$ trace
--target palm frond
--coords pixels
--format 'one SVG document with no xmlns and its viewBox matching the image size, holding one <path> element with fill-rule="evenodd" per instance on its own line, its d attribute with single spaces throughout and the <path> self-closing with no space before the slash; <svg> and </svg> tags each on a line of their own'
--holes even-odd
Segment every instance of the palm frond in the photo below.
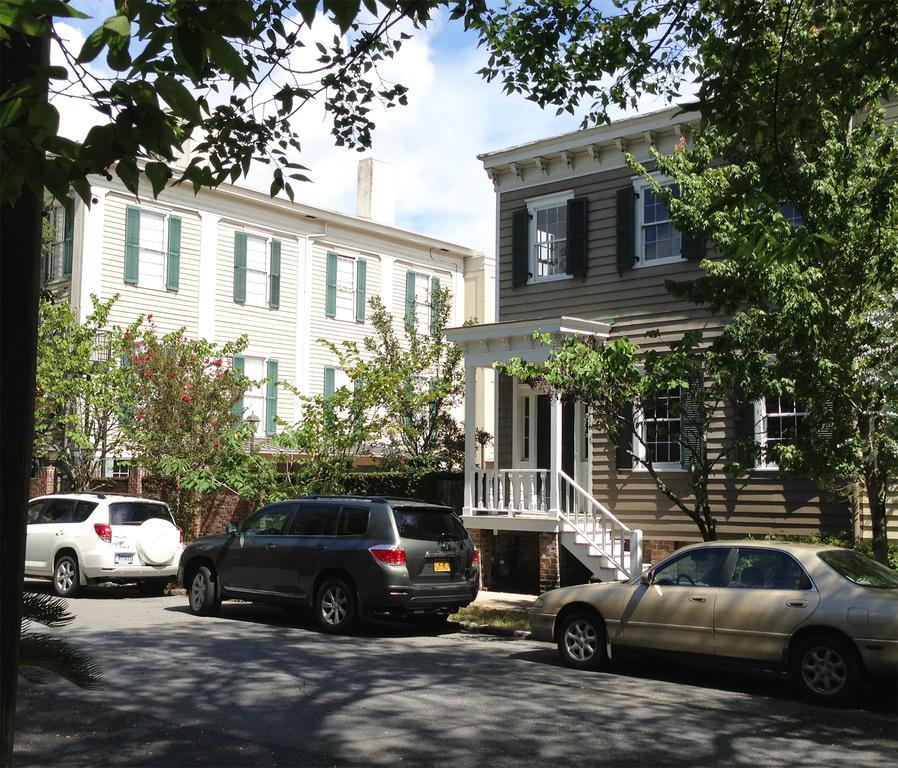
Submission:
<svg viewBox="0 0 898 768">
<path fill-rule="evenodd" d="M 38 669 L 37 674 L 26 675 L 34 681 L 39 682 L 46 678 L 43 672 L 52 672 L 82 688 L 98 688 L 102 677 L 102 671 L 99 665 L 63 640 L 46 634 L 26 632 L 21 635 L 20 646 L 20 666 Z"/>
<path fill-rule="evenodd" d="M 23 622 L 36 622 L 48 627 L 58 628 L 71 623 L 75 617 L 69 611 L 65 600 L 51 595 L 29 592 L 24 592 L 23 597 L 22 614 Z M 23 623 L 23 632 L 27 630 L 27 626 Z"/>
</svg>

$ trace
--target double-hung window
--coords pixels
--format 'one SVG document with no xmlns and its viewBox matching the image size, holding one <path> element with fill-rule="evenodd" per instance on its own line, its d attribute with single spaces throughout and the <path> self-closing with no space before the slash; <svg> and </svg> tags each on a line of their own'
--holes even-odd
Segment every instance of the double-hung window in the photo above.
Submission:
<svg viewBox="0 0 898 768">
<path fill-rule="evenodd" d="M 237 230 L 234 235 L 234 269 L 233 298 L 236 303 L 257 307 L 279 308 L 281 260 L 281 240 Z"/>
<path fill-rule="evenodd" d="M 636 455 L 653 464 L 656 469 L 681 469 L 681 421 L 679 412 L 681 395 L 678 391 L 660 395 L 644 403 L 636 415 L 636 420 L 639 438 L 633 441 Z"/>
<path fill-rule="evenodd" d="M 573 197 L 573 193 L 567 192 L 561 194 L 528 201 L 528 208 L 530 229 L 529 236 L 530 248 L 528 269 L 532 282 L 568 276 L 568 201 Z"/>
<path fill-rule="evenodd" d="M 244 376 L 250 380 L 250 384 L 234 407 L 234 414 L 238 421 L 246 422 L 252 417 L 258 419 L 256 435 L 273 435 L 276 431 L 278 383 L 278 360 L 259 356 L 245 355 L 234 357 L 233 364 L 235 373 Z"/>
<path fill-rule="evenodd" d="M 70 276 L 72 268 L 73 234 L 73 204 L 70 199 L 65 205 L 54 205 L 48 215 L 51 238 L 44 255 L 44 281 L 54 281 Z"/>
<path fill-rule="evenodd" d="M 645 266 L 680 261 L 682 257 L 682 236 L 672 222 L 668 207 L 660 195 L 644 184 L 638 186 L 637 219 L 637 263 Z M 677 194 L 677 185 L 671 185 L 675 194 Z"/>
<path fill-rule="evenodd" d="M 439 318 L 434 299 L 435 292 L 439 290 L 441 280 L 437 277 L 409 270 L 406 274 L 405 315 L 406 328 L 414 328 L 418 334 L 432 334 L 436 332 Z"/>
<path fill-rule="evenodd" d="M 170 214 L 128 205 L 126 212 L 124 283 L 142 288 L 160 290 L 177 291 L 179 286 L 181 231 L 181 218 Z"/>
<path fill-rule="evenodd" d="M 801 226 L 804 222 L 802 215 L 795 205 L 789 202 L 783 202 L 780 206 L 780 210 L 785 220 L 795 227 Z"/>
<path fill-rule="evenodd" d="M 775 455 L 776 446 L 793 444 L 804 432 L 807 411 L 791 397 L 772 395 L 759 400 L 755 405 L 755 421 L 756 429 L 755 438 L 761 449 L 760 468 L 774 469 L 778 467 Z"/>
<path fill-rule="evenodd" d="M 336 320 L 364 323 L 366 314 L 367 261 L 359 257 L 327 252 L 325 288 L 325 315 Z"/>
</svg>

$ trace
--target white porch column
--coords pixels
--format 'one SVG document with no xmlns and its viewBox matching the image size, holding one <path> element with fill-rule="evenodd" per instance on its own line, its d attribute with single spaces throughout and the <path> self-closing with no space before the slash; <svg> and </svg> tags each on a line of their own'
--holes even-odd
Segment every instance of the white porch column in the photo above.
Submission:
<svg viewBox="0 0 898 768">
<path fill-rule="evenodd" d="M 475 378 L 476 369 L 466 356 L 465 367 L 465 451 L 464 474 L 464 498 L 463 515 L 473 514 L 474 497 L 473 492 L 473 481 L 475 466 L 475 453 L 476 449 L 475 434 L 475 401 L 476 393 Z"/>
<path fill-rule="evenodd" d="M 562 465 L 562 443 L 561 439 L 562 419 L 562 399 L 552 394 L 550 401 L 550 477 L 549 481 L 550 489 L 550 513 L 557 515 L 560 509 L 560 480 L 559 475 Z"/>
</svg>

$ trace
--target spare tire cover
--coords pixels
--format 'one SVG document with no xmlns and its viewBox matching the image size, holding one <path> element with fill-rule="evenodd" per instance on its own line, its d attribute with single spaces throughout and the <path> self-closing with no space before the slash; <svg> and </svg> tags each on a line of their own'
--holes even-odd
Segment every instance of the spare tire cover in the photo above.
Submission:
<svg viewBox="0 0 898 768">
<path fill-rule="evenodd" d="M 139 554 L 143 562 L 152 565 L 160 565 L 169 563 L 177 551 L 180 543 L 180 535 L 177 528 L 170 522 L 157 518 L 152 518 L 145 521 L 139 526 L 137 548 Z"/>
</svg>

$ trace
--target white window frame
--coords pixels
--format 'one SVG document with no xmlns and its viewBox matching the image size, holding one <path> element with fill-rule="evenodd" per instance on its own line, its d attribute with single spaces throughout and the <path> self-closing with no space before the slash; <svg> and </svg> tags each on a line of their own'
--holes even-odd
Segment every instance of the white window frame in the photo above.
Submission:
<svg viewBox="0 0 898 768">
<path fill-rule="evenodd" d="M 642 406 L 634 408 L 634 422 L 636 434 L 633 435 L 633 454 L 642 460 L 646 460 L 646 435 L 645 428 L 647 423 Z M 651 464 L 656 471 L 669 472 L 686 472 L 680 462 L 664 462 L 656 461 Z M 670 422 L 678 422 L 682 431 L 682 416 L 675 418 L 671 417 L 664 420 Z M 649 471 L 642 463 L 636 462 L 633 470 L 642 471 Z M 682 443 L 677 443 L 682 456 Z M 682 399 L 682 390 L 679 394 L 679 398 Z M 661 421 L 656 418 L 651 421 Z"/>
<path fill-rule="evenodd" d="M 754 402 L 754 438 L 761 448 L 760 455 L 755 465 L 755 469 L 775 471 L 779 469 L 778 463 L 767 458 L 768 435 L 767 422 L 768 414 L 765 396 Z M 804 417 L 808 416 L 808 411 L 779 411 L 775 416 L 797 416 Z"/>
<path fill-rule="evenodd" d="M 336 282 L 335 295 L 335 312 L 334 319 L 339 321 L 356 322 L 356 306 L 358 290 L 358 272 L 357 267 L 358 258 L 355 256 L 338 253 L 335 278 Z M 340 264 L 342 263 L 351 262 L 352 266 L 351 271 L 351 291 L 352 299 L 348 310 L 340 307 Z"/>
<path fill-rule="evenodd" d="M 162 262 L 161 285 L 147 283 L 146 269 L 141 268 L 147 263 L 143 252 L 156 249 L 145 249 L 142 244 L 138 242 L 138 280 L 136 287 L 145 290 L 151 290 L 165 292 L 167 280 L 169 236 L 169 220 L 172 214 L 168 211 L 141 205 L 139 208 L 141 221 L 140 232 L 141 239 L 145 231 L 144 223 L 146 215 L 162 217 L 162 245 L 161 250 Z"/>
<path fill-rule="evenodd" d="M 432 287 L 432 275 L 415 271 L 415 291 L 414 304 L 415 326 L 418 334 L 429 336 L 431 332 L 432 304 L 433 304 Z M 426 302 L 420 302 L 418 298 L 419 291 L 422 291 L 426 297 Z"/>
<path fill-rule="evenodd" d="M 678 263 L 686 260 L 684 256 L 682 247 L 683 235 L 677 231 L 680 235 L 680 251 L 676 256 L 672 256 L 662 259 L 653 259 L 648 262 L 645 258 L 645 226 L 652 226 L 669 221 L 673 222 L 669 219 L 647 225 L 644 220 L 644 209 L 646 190 L 651 191 L 651 184 L 645 178 L 637 178 L 633 180 L 635 193 L 637 197 L 635 222 L 636 260 L 633 268 L 648 268 L 660 265 Z M 676 182 L 660 174 L 650 174 L 662 187 L 671 186 Z"/>
<path fill-rule="evenodd" d="M 336 364 L 331 366 L 334 370 L 334 391 L 344 388 L 351 393 L 354 391 L 354 385 L 352 380 L 343 368 Z"/>
<path fill-rule="evenodd" d="M 271 249 L 271 243 L 274 238 L 270 234 L 265 234 L 255 231 L 244 230 L 247 240 L 247 250 L 245 274 L 245 298 L 244 305 L 253 307 L 268 308 L 270 300 Z M 251 238 L 264 241 L 265 257 L 265 265 L 263 282 L 264 286 L 264 295 L 260 302 L 251 301 L 249 287 L 251 272 L 258 274 L 261 270 L 250 268 L 249 257 L 249 241 Z"/>
<path fill-rule="evenodd" d="M 513 420 L 514 424 L 513 435 L 513 466 L 527 468 L 536 468 L 537 393 L 525 384 L 518 384 L 515 388 L 515 396 L 513 400 Z M 529 422 L 525 418 L 525 401 L 529 403 Z M 525 430 L 528 450 L 528 456 L 524 458 Z"/>
<path fill-rule="evenodd" d="M 261 437 L 265 435 L 267 395 L 266 389 L 267 367 L 268 357 L 250 353 L 244 353 L 239 356 L 243 358 L 244 376 L 253 381 L 263 381 L 243 393 L 244 422 L 252 413 L 260 419 L 256 427 L 255 437 Z M 260 375 L 256 376 L 250 369 L 250 360 L 260 365 Z M 259 403 L 258 413 L 251 403 Z"/>
<path fill-rule="evenodd" d="M 539 275 L 537 267 L 537 215 L 539 211 L 555 208 L 566 207 L 568 201 L 574 197 L 573 189 L 561 192 L 529 199 L 526 203 L 528 214 L 528 283 L 540 283 L 568 279 L 574 277 L 566 272 L 567 264 L 567 254 L 565 254 L 565 271 L 549 275 Z M 564 243 L 567 247 L 567 237 L 565 236 Z"/>
</svg>

